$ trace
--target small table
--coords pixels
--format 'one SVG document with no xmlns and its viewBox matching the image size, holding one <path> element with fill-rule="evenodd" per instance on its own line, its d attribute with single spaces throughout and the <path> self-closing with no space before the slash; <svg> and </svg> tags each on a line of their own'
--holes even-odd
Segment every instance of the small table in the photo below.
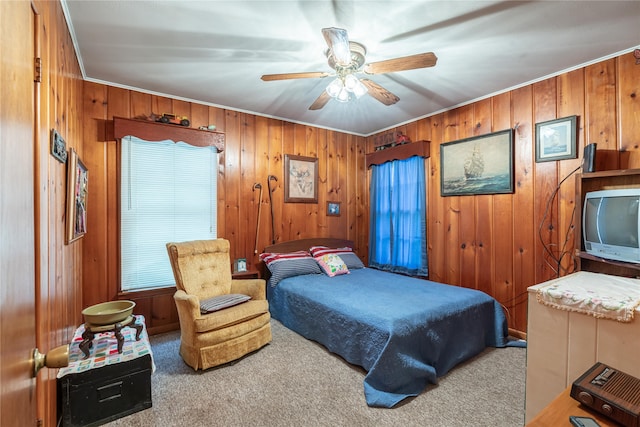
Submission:
<svg viewBox="0 0 640 427">
<path fill-rule="evenodd" d="M 93 340 L 96 333 L 113 332 L 117 341 L 118 354 L 122 353 L 124 338 L 121 331 L 124 327 L 129 327 L 137 329 L 135 339 L 139 342 L 144 325 L 135 322 L 135 317 L 131 315 L 121 322 L 108 325 L 94 325 L 87 323 L 84 324 L 84 331 L 82 335 L 83 340 L 79 345 L 80 350 L 84 353 L 85 359 L 89 357 L 91 349 L 93 345 Z"/>
<path fill-rule="evenodd" d="M 554 427 L 571 426 L 568 416 L 575 416 L 590 417 L 594 419 L 599 423 L 601 427 L 619 427 L 619 424 L 588 408 L 581 404 L 570 396 L 571 384 L 547 406 L 527 424 L 527 427 Z"/>
<path fill-rule="evenodd" d="M 259 279 L 260 277 L 260 272 L 256 270 L 251 270 L 249 271 L 237 272 L 233 272 L 232 275 L 232 279 Z"/>
</svg>

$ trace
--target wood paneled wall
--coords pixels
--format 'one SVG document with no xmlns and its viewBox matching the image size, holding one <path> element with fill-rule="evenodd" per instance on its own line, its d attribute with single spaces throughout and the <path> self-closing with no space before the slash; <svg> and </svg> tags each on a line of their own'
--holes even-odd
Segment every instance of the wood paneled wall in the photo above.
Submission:
<svg viewBox="0 0 640 427">
<path fill-rule="evenodd" d="M 82 322 L 82 239 L 69 245 L 65 244 L 66 198 L 66 165 L 57 161 L 50 153 L 50 133 L 55 128 L 65 141 L 68 149 L 73 148 L 83 157 L 82 75 L 60 3 L 35 0 L 2 4 L 3 23 L 9 23 L 12 27 L 10 31 L 12 39 L 3 40 L 7 45 L 19 40 L 34 40 L 35 52 L 26 53 L 41 58 L 41 82 L 35 83 L 34 116 L 29 116 L 28 120 L 18 123 L 15 105 L 10 105 L 11 97 L 2 99 L 1 109 L 11 113 L 12 125 L 29 127 L 35 129 L 35 141 L 19 141 L 25 145 L 34 144 L 34 187 L 35 213 L 23 212 L 24 216 L 34 214 L 35 248 L 36 343 L 40 351 L 44 353 L 58 346 L 69 343 L 77 326 Z M 46 426 L 56 425 L 56 369 L 42 369 L 37 378 L 37 406 L 38 416 Z M 2 66 L 7 73 L 32 73 L 34 69 L 16 68 L 18 64 L 3 61 Z M 22 20 L 25 14 L 35 14 L 35 33 L 30 31 L 31 26 Z M 8 180 L 2 186 L 9 185 L 12 189 L 16 184 Z M 10 171 L 3 171 L 3 175 L 12 176 Z M 31 103 L 31 99 L 22 99 L 23 103 Z M 19 9 L 21 14 L 8 15 Z M 12 384 L 6 384 L 7 390 L 12 388 Z M 16 152 L 10 155 L 21 155 Z M 6 90 L 14 90 L 7 86 Z"/>
<path fill-rule="evenodd" d="M 250 269 L 257 269 L 258 255 L 272 241 L 268 175 L 274 175 L 278 181 L 271 181 L 275 240 L 280 241 L 318 236 L 347 238 L 355 241 L 356 250 L 362 255 L 367 254 L 368 206 L 366 199 L 365 138 L 214 107 L 151 95 L 90 82 L 84 82 L 84 161 L 91 173 L 89 185 L 88 231 L 84 239 L 84 254 L 83 263 L 84 279 L 83 306 L 124 297 L 137 301 L 136 312 L 145 315 L 150 333 L 178 328 L 172 289 L 142 292 L 138 294 L 118 295 L 118 238 L 117 145 L 115 141 L 106 141 L 107 124 L 114 116 L 132 118 L 153 113 L 172 113 L 189 117 L 193 128 L 213 124 L 226 135 L 225 150 L 219 157 L 218 196 L 218 236 L 228 239 L 231 244 L 231 259 L 246 258 Z M 318 204 L 284 203 L 284 154 L 318 157 Z M 327 201 L 341 202 L 341 215 L 337 217 L 326 215 Z M 254 186 L 257 182 L 262 186 L 262 198 Z M 258 232 L 257 254 L 255 252 L 256 228 Z M 259 227 L 257 223 L 259 205 L 261 210 Z"/>
<path fill-rule="evenodd" d="M 510 328 L 526 332 L 526 287 L 555 277 L 559 264 L 561 274 L 573 271 L 573 213 L 576 206 L 573 171 L 580 167 L 584 144 L 598 142 L 597 170 L 640 167 L 637 142 L 640 138 L 637 95 L 640 71 L 629 53 L 396 128 L 415 140 L 432 141 L 429 178 L 428 241 L 430 276 L 432 280 L 480 289 L 496 297 L 508 310 Z M 117 171 L 116 142 L 104 142 L 105 122 L 116 116 L 129 117 L 168 112 L 189 116 L 193 127 L 211 124 L 226 133 L 226 151 L 220 156 L 219 213 L 219 236 L 231 240 L 232 258 L 246 257 L 251 269 L 259 262 L 254 250 L 258 202 L 262 207 L 257 252 L 271 242 L 271 234 L 268 174 L 278 178 L 273 197 L 276 241 L 317 236 L 345 237 L 355 241 L 358 253 L 365 261 L 368 249 L 368 173 L 364 164 L 365 153 L 373 151 L 374 135 L 366 138 L 88 82 L 84 83 L 84 120 L 85 162 L 92 171 L 90 225 L 84 244 L 84 306 L 117 297 L 117 192 L 115 187 Z M 514 129 L 514 194 L 440 197 L 439 147 L 442 143 L 510 128 Z M 572 115 L 579 115 L 577 135 L 579 159 L 535 163 L 535 123 Z M 283 183 L 283 154 L 319 157 L 319 204 L 284 204 Z M 143 294 L 137 304 L 149 320 L 152 332 L 177 327 L 171 292 Z M 326 201 L 341 201 L 342 216 L 326 217 Z M 256 182 L 264 187 L 261 201 L 253 187 Z"/>
<path fill-rule="evenodd" d="M 431 280 L 483 290 L 498 299 L 508 310 L 510 328 L 525 332 L 527 323 L 526 300 L 526 287 L 555 277 L 560 262 L 562 274 L 573 271 L 573 249 L 578 245 L 574 242 L 573 215 L 576 204 L 574 170 L 581 166 L 583 146 L 589 143 L 598 143 L 596 170 L 640 168 L 640 65 L 636 64 L 633 52 L 501 94 L 397 128 L 415 140 L 431 140 L 428 222 L 428 249 Z M 440 197 L 440 144 L 510 128 L 514 129 L 514 160 L 515 194 L 447 197 Z M 578 159 L 535 163 L 535 123 L 572 115 L 578 115 Z M 369 137 L 367 147 L 372 148 L 373 137 Z M 558 186 L 557 196 L 551 199 Z"/>
</svg>

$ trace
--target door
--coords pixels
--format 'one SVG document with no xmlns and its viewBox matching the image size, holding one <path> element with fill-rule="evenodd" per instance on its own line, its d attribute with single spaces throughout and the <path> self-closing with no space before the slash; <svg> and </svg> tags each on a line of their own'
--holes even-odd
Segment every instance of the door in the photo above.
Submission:
<svg viewBox="0 0 640 427">
<path fill-rule="evenodd" d="M 34 34 L 35 22 L 34 14 L 29 1 L 0 1 L 0 110 L 0 426 L 36 426 L 36 382 L 31 373 L 30 357 L 35 344 L 35 302 L 34 159 L 35 118 L 34 87 L 34 38 L 19 36 L 25 34 L 24 26 L 30 26 L 30 34 Z"/>
</svg>

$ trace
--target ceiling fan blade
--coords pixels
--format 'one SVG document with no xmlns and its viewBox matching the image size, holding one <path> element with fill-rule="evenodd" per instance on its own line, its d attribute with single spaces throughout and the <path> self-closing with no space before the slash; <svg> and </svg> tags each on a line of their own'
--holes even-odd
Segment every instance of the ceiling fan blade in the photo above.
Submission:
<svg viewBox="0 0 640 427">
<path fill-rule="evenodd" d="M 331 97 L 328 95 L 326 91 L 323 91 L 320 95 L 313 103 L 309 108 L 309 110 L 318 110 L 322 108 L 327 104 Z"/>
<path fill-rule="evenodd" d="M 347 31 L 343 29 L 332 27 L 328 28 L 323 28 L 322 33 L 328 46 L 332 53 L 337 65 L 346 66 L 351 63 L 351 55 Z"/>
<path fill-rule="evenodd" d="M 330 75 L 330 73 L 324 72 L 301 72 L 299 73 L 292 73 L 274 74 L 270 74 L 261 76 L 262 81 L 290 80 L 288 79 L 314 78 L 321 78 L 326 77 Z"/>
<path fill-rule="evenodd" d="M 368 94 L 380 102 L 388 106 L 397 103 L 400 99 L 399 97 L 385 89 L 383 87 L 369 79 L 362 79 L 360 80 L 368 89 Z"/>
<path fill-rule="evenodd" d="M 408 70 L 414 69 L 431 67 L 435 65 L 437 61 L 436 55 L 431 52 L 419 54 L 382 61 L 366 64 L 363 71 L 368 74 L 378 74 Z"/>
</svg>

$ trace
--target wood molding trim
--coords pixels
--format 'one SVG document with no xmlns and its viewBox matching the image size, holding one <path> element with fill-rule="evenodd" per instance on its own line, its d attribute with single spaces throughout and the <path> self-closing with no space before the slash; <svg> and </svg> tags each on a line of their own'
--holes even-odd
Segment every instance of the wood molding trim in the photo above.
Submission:
<svg viewBox="0 0 640 427">
<path fill-rule="evenodd" d="M 376 151 L 372 153 L 366 154 L 366 167 L 368 168 L 374 165 L 379 165 L 388 161 L 399 160 L 404 160 L 413 156 L 420 156 L 424 158 L 430 157 L 430 141 L 421 140 L 411 143 L 400 145 L 382 150 Z"/>
<path fill-rule="evenodd" d="M 171 140 L 175 142 L 182 141 L 191 145 L 203 147 L 211 146 L 215 146 L 219 152 L 223 152 L 225 147 L 225 134 L 221 132 L 197 129 L 175 125 L 144 120 L 130 119 L 119 117 L 113 117 L 113 136 L 116 140 L 126 136 L 134 136 L 147 141 L 156 141 Z"/>
</svg>

